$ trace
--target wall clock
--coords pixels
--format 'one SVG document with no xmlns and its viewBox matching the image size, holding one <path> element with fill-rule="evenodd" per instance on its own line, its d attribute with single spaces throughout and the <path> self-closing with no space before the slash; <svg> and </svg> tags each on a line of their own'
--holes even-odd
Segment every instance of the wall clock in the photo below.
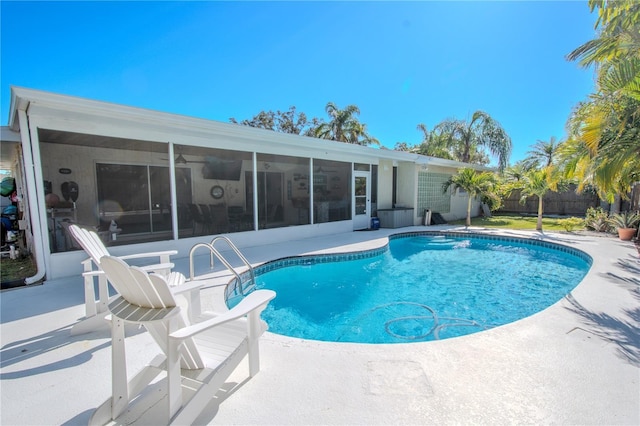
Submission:
<svg viewBox="0 0 640 426">
<path fill-rule="evenodd" d="M 215 199 L 219 199 L 223 197 L 224 193 L 224 189 L 220 186 L 218 185 L 216 185 L 212 187 L 210 191 L 211 196 Z"/>
</svg>

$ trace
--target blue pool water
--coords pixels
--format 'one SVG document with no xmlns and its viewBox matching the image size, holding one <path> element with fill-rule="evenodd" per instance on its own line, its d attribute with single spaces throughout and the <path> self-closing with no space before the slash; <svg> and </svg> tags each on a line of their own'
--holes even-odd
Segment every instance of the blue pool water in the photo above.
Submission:
<svg viewBox="0 0 640 426">
<path fill-rule="evenodd" d="M 327 341 L 373 343 L 394 343 L 437 340 L 469 334 L 512 322 L 543 310 L 569 293 L 584 277 L 590 266 L 590 258 L 574 250 L 539 242 L 535 245 L 524 240 L 450 236 L 413 235 L 391 239 L 388 249 L 366 256 L 351 256 L 352 260 L 342 260 L 345 256 L 291 260 L 265 273 L 257 272 L 256 287 L 276 290 L 277 296 L 263 313 L 271 332 L 299 338 Z"/>
</svg>

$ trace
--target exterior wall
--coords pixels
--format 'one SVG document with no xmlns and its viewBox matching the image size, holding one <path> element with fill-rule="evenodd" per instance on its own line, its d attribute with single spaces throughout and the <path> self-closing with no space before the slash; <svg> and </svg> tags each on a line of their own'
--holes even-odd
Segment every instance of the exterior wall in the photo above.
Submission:
<svg viewBox="0 0 640 426">
<path fill-rule="evenodd" d="M 412 163 L 403 162 L 398 164 L 397 169 L 397 188 L 396 207 L 415 207 L 416 187 L 416 166 Z"/>
<path fill-rule="evenodd" d="M 165 166 L 177 171 L 175 147 L 199 147 L 203 149 L 224 149 L 250 153 L 254 160 L 250 161 L 253 175 L 268 170 L 264 156 L 290 156 L 310 159 L 311 175 L 316 173 L 315 164 L 331 164 L 326 161 L 378 165 L 377 208 L 391 208 L 393 196 L 393 168 L 397 167 L 396 201 L 398 206 L 415 208 L 417 197 L 418 160 L 453 174 L 462 164 L 403 152 L 377 149 L 274 132 L 226 123 L 221 123 L 29 90 L 12 88 L 12 102 L 9 125 L 13 131 L 20 133 L 25 158 L 23 168 L 28 171 L 26 196 L 34 214 L 31 223 L 34 235 L 39 235 L 35 252 L 40 273 L 46 273 L 46 279 L 78 274 L 85 254 L 81 251 L 52 252 L 47 238 L 48 208 L 45 202 L 44 180 L 48 180 L 55 189 L 68 180 L 78 181 L 80 196 L 98 200 L 98 189 L 96 164 L 100 162 Z M 239 247 L 266 245 L 270 243 L 353 231 L 353 219 L 338 219 L 324 223 L 320 221 L 271 229 L 254 228 L 233 234 L 233 241 Z M 179 235 L 174 228 L 172 238 L 151 242 L 128 242 L 124 245 L 112 245 L 109 250 L 116 255 L 177 248 L 180 257 L 187 257 L 190 249 L 196 242 L 209 242 L 214 235 L 190 236 Z M 213 183 L 193 179 L 192 190 L 195 202 L 211 202 L 209 188 Z M 328 176 L 330 185 L 323 186 L 328 192 L 341 190 L 353 198 L 353 188 L 344 188 L 344 180 L 335 170 Z M 99 223 L 95 208 L 84 205 L 75 212 L 88 226 Z M 58 143 L 56 147 L 47 137 L 55 137 L 55 132 L 87 137 L 89 141 Z M 152 147 L 138 152 L 134 149 L 114 150 L 115 138 Z M 285 196 L 289 197 L 288 186 L 291 181 L 291 198 L 294 194 L 294 173 L 282 169 Z M 242 180 L 226 184 L 225 192 L 237 193 L 252 187 Z M 176 212 L 176 191 L 172 190 L 170 219 L 173 227 L 180 219 Z M 422 212 L 415 211 L 414 224 L 421 224 Z M 194 174 L 202 165 L 179 165 L 191 168 Z M 40 130 L 45 130 L 47 136 L 40 141 Z M 281 163 L 276 167 L 288 167 L 286 163 Z M 262 154 L 263 161 L 254 162 Z"/>
<path fill-rule="evenodd" d="M 393 161 L 389 160 L 381 159 L 378 168 L 378 183 L 377 206 L 378 209 L 387 209 L 392 208 L 393 180 Z"/>
<path fill-rule="evenodd" d="M 451 201 L 451 209 L 449 213 L 442 216 L 448 221 L 453 221 L 467 218 L 466 217 L 468 197 L 467 192 L 456 191 L 456 194 L 452 194 Z M 471 217 L 475 217 L 480 215 L 481 203 L 477 199 L 473 199 L 471 206 Z"/>
</svg>

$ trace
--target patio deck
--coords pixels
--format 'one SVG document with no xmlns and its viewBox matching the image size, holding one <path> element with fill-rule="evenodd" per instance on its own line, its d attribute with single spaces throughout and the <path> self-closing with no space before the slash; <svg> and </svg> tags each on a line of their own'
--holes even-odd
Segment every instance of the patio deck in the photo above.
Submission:
<svg viewBox="0 0 640 426">
<path fill-rule="evenodd" d="M 640 264 L 633 244 L 615 238 L 564 234 L 471 229 L 480 232 L 534 237 L 566 244 L 589 253 L 594 259 L 593 267 L 581 284 L 568 296 L 542 312 L 510 324 L 467 336 L 434 342 L 386 345 L 331 343 L 295 339 L 268 333 L 261 339 L 261 372 L 249 381 L 244 362 L 198 419 L 197 424 L 627 424 L 640 425 Z M 84 313 L 82 279 L 78 277 L 47 282 L 43 285 L 1 292 L 0 423 L 4 425 L 86 424 L 92 411 L 110 395 L 110 337 L 108 329 L 71 337 L 68 330 Z M 449 229 L 453 227 L 415 227 L 352 233 L 243 249 L 245 256 L 253 263 L 304 253 L 355 250 L 383 245 L 388 234 L 416 230 Z M 136 372 L 157 350 L 148 333 L 132 330 L 127 349 L 129 372 Z M 127 421 L 136 424 L 161 424 L 157 406 L 143 413 L 131 413 Z M 178 270 L 188 273 L 188 259 L 177 259 Z M 203 290 L 204 307 L 215 289 Z"/>
</svg>

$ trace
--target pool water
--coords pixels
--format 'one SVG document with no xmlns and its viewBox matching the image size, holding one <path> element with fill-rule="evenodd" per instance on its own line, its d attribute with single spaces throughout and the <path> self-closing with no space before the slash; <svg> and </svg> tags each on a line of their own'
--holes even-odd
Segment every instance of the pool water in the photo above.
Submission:
<svg viewBox="0 0 640 426">
<path fill-rule="evenodd" d="M 444 339 L 473 333 L 515 321 L 545 309 L 569 293 L 584 277 L 591 264 L 586 258 L 555 248 L 549 244 L 541 245 L 484 238 L 418 235 L 390 240 L 389 249 L 374 257 L 290 266 L 279 268 L 256 276 L 256 287 L 276 290 L 277 296 L 262 314 L 271 332 L 294 337 L 324 341 L 375 343 L 400 343 Z"/>
</svg>

